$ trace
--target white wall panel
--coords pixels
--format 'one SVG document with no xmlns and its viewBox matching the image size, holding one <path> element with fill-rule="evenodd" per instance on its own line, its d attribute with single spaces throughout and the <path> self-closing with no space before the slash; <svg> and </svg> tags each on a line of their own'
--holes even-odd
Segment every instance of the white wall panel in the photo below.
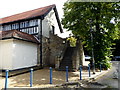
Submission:
<svg viewBox="0 0 120 90">
<path fill-rule="evenodd" d="M 12 65 L 13 69 L 18 69 L 22 68 L 29 67 L 37 65 L 37 45 L 34 43 L 23 41 L 18 40 L 14 40 L 13 47 L 13 53 L 14 51 L 13 56 L 13 64 Z"/>
<path fill-rule="evenodd" d="M 29 42 L 18 40 L 9 39 L 7 40 L 1 40 L 0 43 L 0 69 L 4 69 L 3 70 L 7 69 L 11 70 L 24 68 L 33 66 L 37 65 L 37 44 Z"/>
<path fill-rule="evenodd" d="M 0 69 L 12 69 L 12 52 L 13 54 L 12 50 L 13 52 L 12 47 L 12 43 L 13 45 L 12 39 L 7 39 L 9 40 L 0 40 Z"/>
<path fill-rule="evenodd" d="M 55 18 L 55 14 L 53 10 L 52 11 L 51 10 L 47 16 L 46 16 L 42 22 L 42 30 L 43 34 L 42 32 L 43 36 L 50 38 L 49 37 L 49 33 L 52 29 L 52 25 L 53 27 L 56 19 Z"/>
</svg>

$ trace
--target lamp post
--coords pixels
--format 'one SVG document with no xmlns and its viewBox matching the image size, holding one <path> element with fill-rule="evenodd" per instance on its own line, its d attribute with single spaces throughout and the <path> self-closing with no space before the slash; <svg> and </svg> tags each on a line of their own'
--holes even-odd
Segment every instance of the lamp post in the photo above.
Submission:
<svg viewBox="0 0 120 90">
<path fill-rule="evenodd" d="M 91 40 L 92 53 L 92 66 L 93 74 L 95 74 L 95 66 L 94 53 L 93 40 L 93 34 L 92 23 L 92 19 L 90 19 L 90 28 Z"/>
</svg>

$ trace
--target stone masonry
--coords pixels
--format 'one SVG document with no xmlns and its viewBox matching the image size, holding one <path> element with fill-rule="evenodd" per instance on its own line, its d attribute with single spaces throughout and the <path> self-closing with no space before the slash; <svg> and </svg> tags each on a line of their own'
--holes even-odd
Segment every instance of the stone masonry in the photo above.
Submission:
<svg viewBox="0 0 120 90">
<path fill-rule="evenodd" d="M 43 41 L 42 45 L 43 47 L 42 51 L 43 51 L 42 57 L 43 61 L 43 67 L 49 66 L 56 67 L 54 68 L 59 69 L 60 63 L 62 60 L 65 52 L 68 46 L 68 44 L 66 40 L 66 39 L 61 38 L 56 35 L 50 33 L 50 38 L 43 37 L 42 41 Z M 83 65 L 84 57 L 84 52 L 81 44 L 82 44 L 80 40 L 78 40 L 73 54 L 72 57 L 72 61 L 73 69 L 79 69 L 79 66 L 82 65 Z"/>
<path fill-rule="evenodd" d="M 60 57 L 62 57 L 60 56 L 64 53 L 66 46 L 65 39 L 63 39 L 59 37 L 56 35 L 50 34 L 50 38 L 43 37 L 43 66 L 51 66 L 55 67 L 56 60 Z"/>
</svg>

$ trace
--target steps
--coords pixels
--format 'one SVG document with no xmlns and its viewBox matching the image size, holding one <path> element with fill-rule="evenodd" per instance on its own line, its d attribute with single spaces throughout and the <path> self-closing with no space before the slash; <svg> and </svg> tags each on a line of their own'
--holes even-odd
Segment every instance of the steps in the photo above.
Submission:
<svg viewBox="0 0 120 90">
<path fill-rule="evenodd" d="M 62 60 L 60 64 L 59 70 L 66 70 L 66 66 L 68 66 L 68 69 L 71 70 L 73 69 L 72 64 L 72 58 L 75 48 L 76 47 L 68 47 L 66 50 Z"/>
</svg>

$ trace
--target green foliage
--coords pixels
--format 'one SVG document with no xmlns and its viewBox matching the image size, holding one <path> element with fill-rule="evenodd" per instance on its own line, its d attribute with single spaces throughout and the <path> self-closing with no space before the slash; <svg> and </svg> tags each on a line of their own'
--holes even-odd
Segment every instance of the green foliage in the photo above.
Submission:
<svg viewBox="0 0 120 90">
<path fill-rule="evenodd" d="M 79 2 L 81 3 L 75 2 L 68 2 L 64 4 L 64 18 L 62 19 L 62 23 L 64 27 L 65 28 L 72 31 L 73 34 L 81 39 L 85 44 L 87 49 L 90 53 L 91 55 L 92 47 L 94 48 L 94 52 L 95 62 L 97 66 L 98 66 L 101 61 L 105 66 L 107 68 L 111 67 L 108 65 L 110 65 L 108 61 L 110 60 L 110 56 L 112 55 L 111 49 L 112 49 L 113 42 L 114 40 L 119 38 L 120 36 L 120 32 L 119 28 L 120 26 L 119 22 L 120 18 L 120 5 L 119 7 L 118 3 L 108 2 Z M 110 22 L 113 17 L 115 22 L 116 23 L 110 23 Z M 92 42 L 91 41 L 91 32 L 93 36 L 93 42 Z M 92 44 L 90 43 L 93 43 L 93 46 Z"/>
<path fill-rule="evenodd" d="M 77 39 L 71 36 L 72 37 L 67 38 L 67 42 L 68 40 L 70 42 L 70 46 L 73 47 L 77 46 L 76 45 L 76 43 Z"/>
</svg>

